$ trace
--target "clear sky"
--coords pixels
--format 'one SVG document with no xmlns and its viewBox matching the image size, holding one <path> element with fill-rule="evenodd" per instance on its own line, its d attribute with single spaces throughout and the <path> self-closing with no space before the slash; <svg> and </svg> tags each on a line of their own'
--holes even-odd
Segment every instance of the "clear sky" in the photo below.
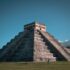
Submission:
<svg viewBox="0 0 70 70">
<path fill-rule="evenodd" d="M 38 21 L 46 24 L 47 26 L 47 31 L 53 35 L 59 40 L 63 41 L 66 40 L 70 40 L 70 0 L 0 0 L 0 47 L 1 47 L 11 40 L 16 35 L 20 32 L 24 30 L 23 29 L 24 24 L 26 24 L 34 21 Z"/>
</svg>

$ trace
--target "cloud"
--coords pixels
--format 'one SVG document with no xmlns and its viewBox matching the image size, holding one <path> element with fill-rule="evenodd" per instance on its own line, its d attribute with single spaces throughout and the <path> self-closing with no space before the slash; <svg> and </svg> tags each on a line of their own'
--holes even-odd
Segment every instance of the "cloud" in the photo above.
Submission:
<svg viewBox="0 0 70 70">
<path fill-rule="evenodd" d="M 65 40 L 65 42 L 69 41 L 70 40 Z"/>
<path fill-rule="evenodd" d="M 61 42 L 65 43 L 63 42 L 68 42 L 70 40 L 63 40 L 65 41 L 58 40 L 58 42 L 63 43 Z"/>
<path fill-rule="evenodd" d="M 62 42 L 64 41 L 58 40 L 58 42 Z"/>
</svg>

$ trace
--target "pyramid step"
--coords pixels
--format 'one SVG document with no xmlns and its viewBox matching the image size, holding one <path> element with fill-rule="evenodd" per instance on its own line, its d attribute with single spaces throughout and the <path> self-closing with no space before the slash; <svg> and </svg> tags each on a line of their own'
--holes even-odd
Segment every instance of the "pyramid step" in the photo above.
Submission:
<svg viewBox="0 0 70 70">
<path fill-rule="evenodd" d="M 39 43 L 37 43 L 36 42 L 35 47 L 39 47 L 42 48 L 43 47 L 44 49 L 45 45 L 43 42 L 43 44 Z"/>
<path fill-rule="evenodd" d="M 34 38 L 34 40 L 39 41 L 43 41 L 43 39 L 41 38 Z"/>
<path fill-rule="evenodd" d="M 45 45 L 41 44 L 37 44 L 36 43 L 35 48 L 37 48 L 41 49 L 45 51 L 45 50 L 49 50 Z"/>
<path fill-rule="evenodd" d="M 34 34 L 34 36 L 39 36 L 37 37 L 41 36 L 40 37 L 42 36 L 39 34 Z"/>
<path fill-rule="evenodd" d="M 34 37 L 34 39 L 40 40 L 44 40 L 40 37 Z"/>
<path fill-rule="evenodd" d="M 45 51 L 46 53 L 50 53 L 50 51 L 48 50 L 41 50 L 40 48 L 36 48 L 36 50 L 34 47 L 34 49 L 37 53 L 37 51 L 40 52 L 44 52 Z"/>
<path fill-rule="evenodd" d="M 39 42 L 37 41 L 43 42 L 43 39 L 34 39 L 34 41 L 36 41 Z"/>
<path fill-rule="evenodd" d="M 52 62 L 56 61 L 56 57 L 51 56 L 53 57 L 42 57 L 36 56 L 38 57 L 34 57 L 34 61 L 35 61 L 39 62 L 37 61 L 42 62 L 43 61 Z"/>
<path fill-rule="evenodd" d="M 43 42 L 39 40 L 40 41 L 35 41 L 36 44 L 41 45 L 39 44 L 44 45 L 45 45 L 45 42 Z"/>
<path fill-rule="evenodd" d="M 53 62 L 56 61 L 56 57 L 52 57 L 54 58 L 50 58 L 49 61 L 49 62 Z"/>
</svg>

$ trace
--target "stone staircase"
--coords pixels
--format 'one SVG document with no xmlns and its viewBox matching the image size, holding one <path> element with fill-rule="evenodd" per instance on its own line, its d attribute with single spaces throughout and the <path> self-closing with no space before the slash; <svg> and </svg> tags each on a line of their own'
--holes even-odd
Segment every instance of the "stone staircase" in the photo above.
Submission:
<svg viewBox="0 0 70 70">
<path fill-rule="evenodd" d="M 67 51 L 66 49 L 65 51 L 65 49 L 54 37 L 47 32 L 43 32 L 39 30 L 38 30 L 44 37 L 45 39 L 49 41 L 58 52 L 59 53 L 60 53 L 65 60 L 70 61 L 70 55 Z M 59 56 L 58 58 L 60 58 Z M 58 56 L 58 55 L 57 54 L 57 56 Z"/>
<path fill-rule="evenodd" d="M 49 61 L 52 62 L 56 61 L 56 57 L 53 56 L 53 52 L 52 54 L 48 48 L 49 47 L 45 44 L 44 40 L 39 32 L 36 30 L 34 33 L 34 61 L 39 62 L 43 62 L 47 61 L 45 62 Z"/>
</svg>

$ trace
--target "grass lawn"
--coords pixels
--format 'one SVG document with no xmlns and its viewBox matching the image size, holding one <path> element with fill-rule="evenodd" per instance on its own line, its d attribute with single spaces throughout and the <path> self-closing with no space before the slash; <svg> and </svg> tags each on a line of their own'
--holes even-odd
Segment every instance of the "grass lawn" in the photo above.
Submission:
<svg viewBox="0 0 70 70">
<path fill-rule="evenodd" d="M 0 70 L 70 70 L 70 62 L 61 62 L 49 63 L 43 62 L 37 63 L 33 63 L 27 62 L 29 63 L 21 62 L 0 62 Z"/>
</svg>

